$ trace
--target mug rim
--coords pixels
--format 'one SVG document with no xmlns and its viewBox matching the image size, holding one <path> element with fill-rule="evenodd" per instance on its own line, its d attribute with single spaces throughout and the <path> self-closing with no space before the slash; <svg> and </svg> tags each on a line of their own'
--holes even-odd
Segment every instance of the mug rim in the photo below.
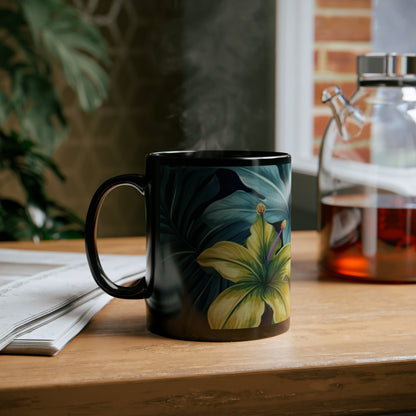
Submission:
<svg viewBox="0 0 416 416">
<path fill-rule="evenodd" d="M 176 150 L 174 151 L 167 151 L 153 152 L 146 155 L 146 158 L 162 161 L 168 163 L 172 163 L 184 165 L 207 165 L 248 164 L 252 165 L 259 164 L 282 164 L 291 162 L 291 155 L 287 153 L 274 151 L 228 150 Z"/>
</svg>

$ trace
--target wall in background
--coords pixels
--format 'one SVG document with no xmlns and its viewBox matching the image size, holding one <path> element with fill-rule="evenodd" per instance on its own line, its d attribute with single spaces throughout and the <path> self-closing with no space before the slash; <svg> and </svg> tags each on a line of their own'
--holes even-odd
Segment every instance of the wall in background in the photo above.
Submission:
<svg viewBox="0 0 416 416">
<path fill-rule="evenodd" d="M 111 88 L 109 101 L 101 108 L 89 116 L 78 111 L 72 92 L 62 84 L 60 90 L 64 100 L 64 107 L 71 129 L 70 138 L 56 151 L 55 158 L 68 180 L 62 184 L 50 177 L 49 184 L 53 197 L 84 217 L 93 192 L 108 177 L 129 172 L 139 173 L 144 171 L 144 155 L 153 151 L 187 148 L 229 148 L 274 149 L 274 104 L 275 0 L 229 0 L 225 2 L 213 2 L 209 0 L 72 0 L 85 16 L 97 24 L 108 41 L 112 64 L 110 68 Z M 134 189 L 117 188 L 106 200 L 99 229 L 100 236 L 144 235 L 144 200 Z"/>
<path fill-rule="evenodd" d="M 416 53 L 416 38 L 415 40 L 416 31 L 414 22 L 416 21 L 416 9 L 414 0 L 373 0 L 373 8 L 374 22 L 372 30 L 372 36 L 373 52 L 380 52 L 411 53 Z"/>
<path fill-rule="evenodd" d="M 58 200 L 67 205 L 84 218 L 93 192 L 106 178 L 123 173 L 139 173 L 144 171 L 144 155 L 151 151 L 178 148 L 181 137 L 181 130 L 177 118 L 171 117 L 178 99 L 177 86 L 181 84 L 182 74 L 179 67 L 172 64 L 181 50 L 181 37 L 176 28 L 181 28 L 182 12 L 175 2 L 162 2 L 156 7 L 151 1 L 103 0 L 73 0 L 75 4 L 87 18 L 97 24 L 108 43 L 109 53 L 112 63 L 109 69 L 110 79 L 110 96 L 105 105 L 92 114 L 84 114 L 78 108 L 71 91 L 62 84 L 61 92 L 71 131 L 68 140 L 59 148 L 54 157 L 66 176 L 66 182 L 62 184 L 52 178 L 49 183 L 51 191 Z M 106 199 L 99 231 L 102 236 L 132 235 L 143 234 L 144 214 L 144 200 L 132 188 L 119 188 Z"/>
</svg>

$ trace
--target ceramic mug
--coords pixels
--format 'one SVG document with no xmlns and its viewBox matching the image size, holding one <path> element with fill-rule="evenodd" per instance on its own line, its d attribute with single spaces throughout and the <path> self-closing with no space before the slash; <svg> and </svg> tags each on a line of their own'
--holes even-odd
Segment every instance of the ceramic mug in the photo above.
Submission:
<svg viewBox="0 0 416 416">
<path fill-rule="evenodd" d="M 86 221 L 86 252 L 92 274 L 98 285 L 106 292 L 115 297 L 126 298 L 145 298 L 147 306 L 147 327 L 151 332 L 174 338 L 205 341 L 231 341 L 257 339 L 279 334 L 288 330 L 290 317 L 291 157 L 286 153 L 251 151 L 181 151 L 152 153 L 146 156 L 145 175 L 129 174 L 110 178 L 100 186 L 91 200 Z M 132 186 L 146 197 L 147 276 L 130 287 L 117 286 L 106 274 L 101 266 L 97 250 L 96 229 L 100 208 L 107 194 L 117 186 Z"/>
</svg>

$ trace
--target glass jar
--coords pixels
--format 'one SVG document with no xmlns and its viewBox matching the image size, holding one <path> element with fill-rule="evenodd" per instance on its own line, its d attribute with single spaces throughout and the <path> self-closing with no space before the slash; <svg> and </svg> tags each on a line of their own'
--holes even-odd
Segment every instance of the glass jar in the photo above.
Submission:
<svg viewBox="0 0 416 416">
<path fill-rule="evenodd" d="M 331 107 L 333 114 L 324 135 L 320 152 L 319 177 L 319 202 L 320 262 L 323 271 L 328 275 L 372 281 L 416 282 L 416 55 L 371 54 L 357 57 L 358 87 L 349 101 L 338 87 L 327 88 L 323 93 L 322 101 Z"/>
</svg>

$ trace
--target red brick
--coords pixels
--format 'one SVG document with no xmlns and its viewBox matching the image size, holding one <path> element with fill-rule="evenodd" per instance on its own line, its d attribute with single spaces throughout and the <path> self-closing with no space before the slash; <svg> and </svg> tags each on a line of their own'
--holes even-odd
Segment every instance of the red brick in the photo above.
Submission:
<svg viewBox="0 0 416 416">
<path fill-rule="evenodd" d="M 315 41 L 362 41 L 369 42 L 371 39 L 371 18 L 368 16 L 319 16 L 315 16 Z"/>
<path fill-rule="evenodd" d="M 343 144 L 339 148 L 335 147 L 334 150 L 334 156 L 339 158 L 353 160 L 362 162 L 367 163 L 370 161 L 370 153 L 369 144 L 365 145 L 355 146 L 352 144 L 346 145 L 346 143 L 341 143 Z"/>
<path fill-rule="evenodd" d="M 313 133 L 313 137 L 318 138 L 322 138 L 323 136 L 328 123 L 331 117 L 329 116 L 314 116 L 313 125 L 314 126 Z"/>
<path fill-rule="evenodd" d="M 314 68 L 316 72 L 319 68 L 319 57 L 320 53 L 319 51 L 315 49 L 314 52 Z"/>
<path fill-rule="evenodd" d="M 333 72 L 342 73 L 356 73 L 356 66 L 357 54 L 353 52 L 347 51 L 327 51 L 327 63 L 326 70 Z"/>
<path fill-rule="evenodd" d="M 322 8 L 336 8 L 357 9 L 371 9 L 372 5 L 372 0 L 316 0 L 316 6 Z"/>
<path fill-rule="evenodd" d="M 364 124 L 363 128 L 360 134 L 357 139 L 361 141 L 365 139 L 368 143 L 368 141 L 371 137 L 371 124 L 366 124 L 368 123 Z"/>
<path fill-rule="evenodd" d="M 324 116 L 326 115 L 314 115 L 314 132 L 313 136 L 316 138 L 322 138 L 325 132 L 325 130 L 331 117 L 330 115 Z M 368 124 L 364 124 L 363 128 L 358 137 L 348 139 L 351 144 L 362 144 L 363 140 L 367 143 L 371 135 L 371 126 Z"/>
<path fill-rule="evenodd" d="M 338 139 L 339 146 L 335 145 L 334 150 L 334 156 L 344 159 L 357 160 L 355 161 L 368 162 L 370 159 L 370 150 L 369 145 L 362 145 L 356 146 L 352 143 L 348 143 L 341 140 L 343 139 Z M 313 145 L 313 155 L 319 156 L 320 149 L 322 141 L 322 138 L 315 138 Z"/>
<path fill-rule="evenodd" d="M 347 141 L 345 141 L 339 138 L 337 143 L 334 148 L 334 152 L 338 157 L 347 158 L 354 160 L 359 160 L 365 162 L 369 160 L 370 158 L 369 140 L 371 129 L 369 125 L 365 125 L 363 130 L 359 136 L 351 138 Z M 324 135 L 326 127 L 330 119 L 330 116 L 314 116 L 314 145 L 313 154 L 315 155 L 319 154 L 320 145 Z"/>
</svg>

